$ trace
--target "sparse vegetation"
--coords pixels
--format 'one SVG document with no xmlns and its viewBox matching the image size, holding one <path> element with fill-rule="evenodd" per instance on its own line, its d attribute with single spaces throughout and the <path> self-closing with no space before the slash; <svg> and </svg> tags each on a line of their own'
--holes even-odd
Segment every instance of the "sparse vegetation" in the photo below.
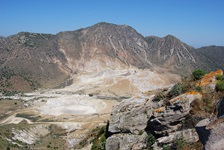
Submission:
<svg viewBox="0 0 224 150">
<path fill-rule="evenodd" d="M 11 67 L 5 66 L 0 68 L 0 92 L 7 96 L 11 96 L 18 93 L 19 92 L 24 91 L 23 89 L 27 89 L 25 91 L 31 89 L 29 90 L 33 89 L 33 90 L 40 86 L 38 82 L 33 79 L 35 78 L 32 78 L 32 74 L 27 71 L 20 68 L 17 68 L 16 64 L 15 66 Z M 23 86 L 19 86 L 22 84 Z M 22 90 L 20 90 L 21 88 L 22 87 Z"/>
<path fill-rule="evenodd" d="M 198 85 L 195 89 L 199 92 L 202 92 L 202 88 L 199 86 Z"/>
<path fill-rule="evenodd" d="M 220 75 L 216 76 L 216 79 L 220 81 L 224 81 L 224 75 Z"/>
<path fill-rule="evenodd" d="M 19 94 L 21 92 L 15 91 L 9 91 L 3 90 L 2 93 L 4 96 L 14 96 L 15 94 Z"/>
<path fill-rule="evenodd" d="M 218 81 L 218 84 L 217 82 L 215 89 L 216 87 L 216 91 L 224 92 L 224 81 Z"/>
<path fill-rule="evenodd" d="M 193 74 L 194 79 L 197 80 L 201 79 L 206 73 L 204 70 L 198 69 L 194 71 L 193 70 L 192 76 Z"/>
<path fill-rule="evenodd" d="M 105 150 L 105 145 L 106 141 L 105 134 L 105 126 L 100 128 L 98 126 L 97 128 L 93 130 L 93 133 L 97 131 L 96 137 L 94 138 L 93 143 L 91 149 L 92 150 Z"/>
<path fill-rule="evenodd" d="M 172 150 L 171 146 L 167 145 L 163 145 L 163 150 Z"/>
<path fill-rule="evenodd" d="M 220 92 L 224 92 L 224 75 L 218 75 L 216 78 L 218 81 L 216 85 L 216 88 L 215 86 L 217 93 L 219 91 Z"/>
<path fill-rule="evenodd" d="M 180 95 L 183 91 L 183 85 L 180 83 L 177 84 L 173 86 L 173 87 L 168 94 L 171 99 L 172 97 Z"/>
<path fill-rule="evenodd" d="M 28 119 L 32 121 L 32 122 L 36 122 L 39 118 L 40 117 L 36 117 L 32 115 L 28 114 L 16 114 L 16 117 L 19 117 Z"/>
<path fill-rule="evenodd" d="M 173 149 L 180 150 L 182 150 L 184 146 L 188 145 L 184 138 L 182 136 L 181 138 L 175 139 L 173 143 Z"/>
<path fill-rule="evenodd" d="M 153 146 L 152 148 L 153 145 L 156 141 L 156 139 L 153 135 L 153 134 L 149 132 L 146 140 L 147 140 L 147 144 L 149 149 L 152 150 L 153 150 Z"/>
</svg>

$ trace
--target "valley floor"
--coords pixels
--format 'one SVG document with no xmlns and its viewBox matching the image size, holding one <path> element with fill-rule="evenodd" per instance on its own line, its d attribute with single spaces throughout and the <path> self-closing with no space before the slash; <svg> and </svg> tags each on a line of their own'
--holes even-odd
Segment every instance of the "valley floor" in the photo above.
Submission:
<svg viewBox="0 0 224 150">
<path fill-rule="evenodd" d="M 31 149 L 45 149 L 50 147 L 56 149 L 80 149 L 85 145 L 86 140 L 93 138 L 91 134 L 98 127 L 104 126 L 106 125 L 112 111 L 113 106 L 123 99 L 125 99 L 142 95 L 147 91 L 163 87 L 171 83 L 170 80 L 165 78 L 149 70 L 139 70 L 135 68 L 128 68 L 130 69 L 118 70 L 105 70 L 88 73 L 88 72 L 76 75 L 73 76 L 73 84 L 60 89 L 51 89 L 41 90 L 30 93 L 26 93 L 21 95 L 11 96 L 0 96 L 1 102 L 0 108 L 1 112 L 0 121 L 0 131 L 2 142 L 0 148 L 4 149 L 11 143 L 10 147 L 27 147 Z M 86 149 L 89 149 L 90 145 L 87 145 Z"/>
<path fill-rule="evenodd" d="M 54 90 L 49 90 L 36 92 L 32 93 L 28 93 L 21 96 L 10 97 L 11 100 L 1 100 L 0 110 L 2 115 L 0 119 L 1 127 L 13 126 L 11 131 L 13 135 L 12 139 L 5 137 L 8 141 L 12 140 L 19 145 L 16 141 L 18 141 L 29 144 L 31 148 L 46 145 L 42 143 L 37 144 L 41 139 L 48 137 L 49 143 L 54 143 L 53 135 L 56 134 L 49 129 L 53 126 L 53 127 L 60 131 L 62 135 L 58 137 L 63 139 L 64 143 L 62 145 L 67 148 L 72 147 L 77 144 L 85 138 L 92 130 L 98 126 L 106 125 L 107 120 L 109 120 L 110 113 L 113 106 L 118 102 L 114 100 L 103 100 L 91 95 L 84 95 L 68 92 L 61 89 Z M 54 134 L 50 137 L 49 134 Z"/>
</svg>

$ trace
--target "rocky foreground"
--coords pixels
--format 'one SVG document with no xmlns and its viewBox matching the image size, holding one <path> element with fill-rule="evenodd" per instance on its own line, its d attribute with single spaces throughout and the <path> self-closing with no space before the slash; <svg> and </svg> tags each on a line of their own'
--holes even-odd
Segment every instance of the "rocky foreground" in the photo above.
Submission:
<svg viewBox="0 0 224 150">
<path fill-rule="evenodd" d="M 106 141 L 106 150 L 116 150 L 120 149 L 124 150 L 133 149 L 164 149 L 168 148 L 173 149 L 182 149 L 184 146 L 189 148 L 202 149 L 201 145 L 196 143 L 200 140 L 206 150 L 221 150 L 224 146 L 224 135 L 223 131 L 224 127 L 223 119 L 224 111 L 223 112 L 224 104 L 224 99 L 214 98 L 212 102 L 204 102 L 208 97 L 205 93 L 209 92 L 209 94 L 214 95 L 215 89 L 215 84 L 217 83 L 216 76 L 223 74 L 221 70 L 205 75 L 203 79 L 199 81 L 193 81 L 186 87 L 182 86 L 182 92 L 178 93 L 178 84 L 176 87 L 176 92 L 174 87 L 160 90 L 159 92 L 155 92 L 155 94 L 147 93 L 144 96 L 132 98 L 127 100 L 123 100 L 120 104 L 115 106 L 112 111 L 109 123 L 108 131 L 110 135 Z M 213 114 L 213 107 L 209 106 L 210 105 L 217 106 Z M 182 144 L 182 148 L 178 147 L 178 142 Z M 186 83 L 182 83 L 183 86 Z"/>
</svg>

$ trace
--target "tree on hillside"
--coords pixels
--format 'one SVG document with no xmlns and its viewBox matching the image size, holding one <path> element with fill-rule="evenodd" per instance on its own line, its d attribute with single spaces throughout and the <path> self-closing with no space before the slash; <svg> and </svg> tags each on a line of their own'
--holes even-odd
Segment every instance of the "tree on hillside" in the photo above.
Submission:
<svg viewBox="0 0 224 150">
<path fill-rule="evenodd" d="M 201 79 L 206 73 L 204 70 L 198 69 L 194 71 L 193 70 L 192 76 L 193 74 L 194 79 L 197 80 Z"/>
</svg>

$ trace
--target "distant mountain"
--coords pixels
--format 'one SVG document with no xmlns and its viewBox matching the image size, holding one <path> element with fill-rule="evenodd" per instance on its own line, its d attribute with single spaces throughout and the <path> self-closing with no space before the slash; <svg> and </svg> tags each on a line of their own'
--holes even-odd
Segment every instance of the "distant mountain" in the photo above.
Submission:
<svg viewBox="0 0 224 150">
<path fill-rule="evenodd" d="M 146 37 L 147 40 L 149 44 L 149 47 L 147 52 L 148 58 L 152 63 L 163 68 L 168 68 L 169 70 L 174 72 L 178 74 L 186 76 L 186 75 L 191 73 L 193 69 L 200 68 L 207 70 L 211 70 L 217 68 L 215 65 L 209 63 L 206 59 L 199 57 L 201 55 L 194 48 L 181 41 L 175 37 L 171 35 L 167 35 L 166 37 L 161 38 L 150 36 L 152 37 Z"/>
<path fill-rule="evenodd" d="M 151 63 L 146 57 L 146 51 L 148 48 L 148 44 L 145 40 L 145 38 L 141 35 L 134 29 L 129 26 L 125 25 L 118 25 L 106 23 L 103 22 L 87 28 L 74 31 L 70 32 L 63 32 L 56 35 L 59 41 L 60 48 L 63 49 L 67 57 L 70 57 L 70 60 L 74 61 L 74 60 L 80 64 L 84 65 L 91 60 L 99 60 L 105 63 L 102 65 L 109 65 L 105 62 L 109 61 L 116 62 L 120 64 L 128 66 L 128 65 L 132 65 L 141 68 L 146 68 L 150 67 Z M 75 52 L 77 57 L 69 55 L 71 52 Z M 111 63 L 110 65 L 107 67 L 111 67 Z M 80 62 L 84 59 L 85 61 Z M 72 64 L 75 62 L 71 62 Z"/>
<path fill-rule="evenodd" d="M 224 46 L 216 46 L 212 45 L 214 46 L 210 46 L 202 47 L 197 49 L 198 53 L 199 53 L 203 56 L 200 57 L 203 57 L 210 61 L 213 65 L 214 64 L 220 68 L 224 70 Z"/>
<path fill-rule="evenodd" d="M 191 73 L 193 69 L 202 68 L 209 70 L 215 67 L 207 59 L 207 57 L 200 57 L 201 54 L 192 47 L 182 42 L 171 34 L 163 38 L 156 37 L 154 36 L 144 37 L 131 27 L 126 25 L 118 25 L 102 22 L 87 28 L 71 31 L 61 32 L 55 35 L 49 34 L 43 34 L 23 32 L 5 38 L 0 40 L 0 68 L 6 72 L 14 72 L 10 75 L 14 77 L 10 80 L 10 84 L 4 83 L 0 83 L 6 85 L 26 85 L 29 87 L 54 87 L 59 85 L 67 79 L 73 74 L 80 72 L 87 71 L 99 72 L 102 70 L 107 69 L 128 68 L 132 66 L 141 69 L 164 69 L 182 75 L 186 75 Z"/>
<path fill-rule="evenodd" d="M 5 37 L 0 35 L 0 39 L 4 38 Z"/>
</svg>

